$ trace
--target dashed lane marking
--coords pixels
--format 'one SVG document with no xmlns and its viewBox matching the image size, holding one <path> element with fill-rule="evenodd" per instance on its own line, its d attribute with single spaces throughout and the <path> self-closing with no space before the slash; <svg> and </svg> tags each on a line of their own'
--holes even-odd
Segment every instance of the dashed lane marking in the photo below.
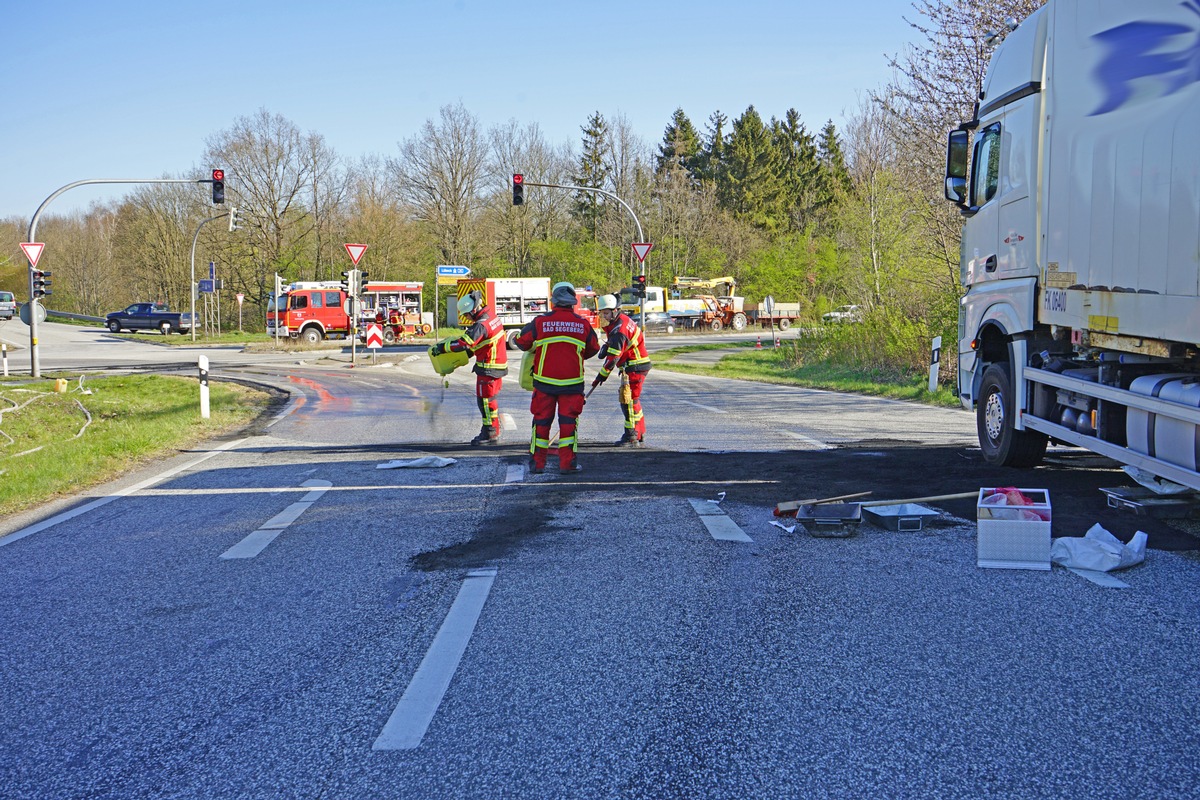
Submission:
<svg viewBox="0 0 1200 800">
<path fill-rule="evenodd" d="M 497 574 L 494 567 L 469 572 L 439 631 L 399 702 L 372 746 L 372 751 L 414 749 L 419 746 L 445 694 L 467 647 Z"/>
<path fill-rule="evenodd" d="M 723 414 L 728 413 L 726 410 L 716 408 L 704 405 L 687 400 L 679 400 L 679 402 L 685 403 L 710 412 Z"/>
<path fill-rule="evenodd" d="M 225 451 L 233 449 L 249 439 L 242 439 L 228 442 L 189 462 L 101 498 L 14 532 L 0 539 L 0 547 L 6 546 L 26 537 L 42 531 L 62 522 L 84 514 L 122 497 L 128 496 L 192 468 L 209 459 Z"/>
<path fill-rule="evenodd" d="M 836 446 L 796 432 L 786 430 L 779 432 L 784 436 L 806 443 L 823 450 L 827 450 L 836 449 Z"/>
<path fill-rule="evenodd" d="M 688 501 L 699 516 L 702 522 L 715 540 L 745 542 L 754 542 L 751 538 L 731 519 L 720 509 L 718 504 L 708 500 L 689 498 Z"/>
<path fill-rule="evenodd" d="M 253 558 L 263 551 L 279 534 L 293 523 L 333 485 L 330 481 L 312 479 L 300 485 L 311 490 L 299 501 L 292 504 L 221 555 L 221 559 L 242 559 Z"/>
</svg>

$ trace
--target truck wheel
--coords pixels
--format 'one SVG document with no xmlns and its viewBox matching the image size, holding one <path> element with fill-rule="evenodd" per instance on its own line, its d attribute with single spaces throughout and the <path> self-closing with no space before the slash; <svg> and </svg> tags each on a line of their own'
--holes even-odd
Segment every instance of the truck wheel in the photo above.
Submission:
<svg viewBox="0 0 1200 800">
<path fill-rule="evenodd" d="M 710 324 L 710 329 L 714 332 L 721 331 L 723 327 L 723 323 L 719 320 L 713 320 Z"/>
<path fill-rule="evenodd" d="M 988 464 L 1016 467 L 1031 467 L 1041 463 L 1047 446 L 1047 436 L 1031 430 L 1018 431 L 1013 428 L 1015 416 L 1015 398 L 1011 385 L 1011 378 L 1007 364 L 991 364 L 983 374 L 977 405 L 977 433 L 984 459 Z"/>
<path fill-rule="evenodd" d="M 110 320 L 107 324 L 108 330 L 113 333 L 120 333 L 121 327 L 117 320 Z"/>
<path fill-rule="evenodd" d="M 432 331 L 432 326 L 427 323 L 423 323 L 420 328 L 420 332 L 424 335 L 429 335 Z"/>
<path fill-rule="evenodd" d="M 171 323 L 164 321 L 159 325 L 159 329 L 162 335 L 166 336 L 171 333 Z"/>
<path fill-rule="evenodd" d="M 519 331 L 514 330 L 507 332 L 506 339 L 506 349 L 511 350 L 517 350 L 516 340 L 519 335 Z"/>
<path fill-rule="evenodd" d="M 783 318 L 778 320 L 778 329 L 781 331 L 785 331 L 789 329 L 791 323 L 790 320 L 791 319 Z"/>
<path fill-rule="evenodd" d="M 736 331 L 741 331 L 746 328 L 747 321 L 746 316 L 742 313 L 738 313 L 733 316 L 731 328 Z"/>
<path fill-rule="evenodd" d="M 388 327 L 383 329 L 383 343 L 386 345 L 394 344 L 396 340 L 396 336 L 394 330 L 390 327 Z"/>
<path fill-rule="evenodd" d="M 310 327 L 301 332 L 300 338 L 303 342 L 310 345 L 315 345 L 320 343 L 324 337 L 322 331 L 316 327 Z"/>
</svg>

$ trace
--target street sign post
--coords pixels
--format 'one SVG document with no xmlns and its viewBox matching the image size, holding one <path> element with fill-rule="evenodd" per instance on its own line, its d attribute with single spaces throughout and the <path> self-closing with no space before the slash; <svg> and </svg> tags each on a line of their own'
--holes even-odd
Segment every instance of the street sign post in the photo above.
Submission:
<svg viewBox="0 0 1200 800">
<path fill-rule="evenodd" d="M 438 324 L 437 318 L 440 311 L 440 286 L 445 285 L 451 286 L 456 285 L 459 278 L 468 276 L 472 273 L 468 267 L 455 265 L 437 265 L 436 270 L 434 318 L 434 334 L 436 339 Z"/>
</svg>

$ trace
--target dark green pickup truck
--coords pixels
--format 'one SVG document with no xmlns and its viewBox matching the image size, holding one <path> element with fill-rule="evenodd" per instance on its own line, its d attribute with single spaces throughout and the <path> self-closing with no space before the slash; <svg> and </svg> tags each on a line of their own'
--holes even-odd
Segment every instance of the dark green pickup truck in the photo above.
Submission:
<svg viewBox="0 0 1200 800">
<path fill-rule="evenodd" d="M 165 304 L 158 303 L 136 303 L 121 311 L 106 314 L 106 326 L 110 332 L 119 333 L 122 329 L 131 331 L 146 330 L 156 330 L 165 335 L 175 332 L 189 332 L 192 327 L 192 315 L 188 313 L 170 311 Z"/>
</svg>

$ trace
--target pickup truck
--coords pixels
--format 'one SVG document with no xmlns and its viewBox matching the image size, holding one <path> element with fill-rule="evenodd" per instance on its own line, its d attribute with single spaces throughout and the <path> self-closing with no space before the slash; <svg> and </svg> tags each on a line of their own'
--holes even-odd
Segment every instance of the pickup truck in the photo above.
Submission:
<svg viewBox="0 0 1200 800">
<path fill-rule="evenodd" d="M 186 332 L 192 330 L 192 314 L 171 311 L 162 303 L 136 303 L 123 310 L 106 314 L 106 327 L 113 333 L 120 333 L 123 329 L 135 332 L 139 330 L 159 330 L 164 336 L 174 332 Z"/>
</svg>

